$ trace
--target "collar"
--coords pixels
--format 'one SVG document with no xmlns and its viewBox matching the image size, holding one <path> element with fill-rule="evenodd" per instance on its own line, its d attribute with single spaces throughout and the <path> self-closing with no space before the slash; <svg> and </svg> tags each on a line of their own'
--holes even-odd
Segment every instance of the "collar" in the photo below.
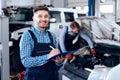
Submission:
<svg viewBox="0 0 120 80">
<path fill-rule="evenodd" d="M 47 32 L 47 28 L 45 31 L 46 32 L 41 31 L 38 27 L 34 25 L 33 27 L 36 33 L 37 32 L 39 34 L 41 34 L 42 32 L 42 34 Z"/>
</svg>

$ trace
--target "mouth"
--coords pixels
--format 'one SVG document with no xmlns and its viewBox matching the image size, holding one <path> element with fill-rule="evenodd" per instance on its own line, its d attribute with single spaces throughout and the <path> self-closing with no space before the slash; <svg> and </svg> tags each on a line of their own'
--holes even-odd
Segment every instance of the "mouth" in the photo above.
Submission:
<svg viewBox="0 0 120 80">
<path fill-rule="evenodd" d="M 47 27 L 42 27 L 40 28 L 45 29 Z"/>
</svg>

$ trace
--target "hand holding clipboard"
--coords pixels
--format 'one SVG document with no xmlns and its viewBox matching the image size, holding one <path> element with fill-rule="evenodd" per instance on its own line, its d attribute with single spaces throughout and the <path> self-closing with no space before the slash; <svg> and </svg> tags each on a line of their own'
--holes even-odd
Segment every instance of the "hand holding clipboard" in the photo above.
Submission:
<svg viewBox="0 0 120 80">
<path fill-rule="evenodd" d="M 78 50 L 74 50 L 72 51 L 60 52 L 59 53 L 55 55 L 48 59 L 51 60 L 57 58 L 55 57 L 63 56 L 63 57 L 67 55 L 68 54 L 72 54 Z M 56 49 L 52 47 L 52 46 L 48 46 L 51 47 L 52 49 Z"/>
<path fill-rule="evenodd" d="M 57 55 L 60 53 L 60 51 L 58 51 L 58 53 L 56 53 L 54 52 L 55 50 L 59 50 L 54 48 L 54 47 L 51 46 L 51 45 L 49 47 L 52 48 L 52 51 L 50 53 L 53 54 L 52 57 L 49 58 L 48 60 L 52 60 L 58 63 L 60 63 L 63 62 L 64 59 L 64 57 L 61 55 L 60 56 L 56 56 Z M 53 51 L 53 53 L 51 53 Z M 55 55 L 56 57 L 54 57 Z M 54 50 L 54 51 L 53 50 Z M 54 53 L 54 54 L 53 53 Z M 54 57 L 54 58 L 53 58 Z"/>
</svg>

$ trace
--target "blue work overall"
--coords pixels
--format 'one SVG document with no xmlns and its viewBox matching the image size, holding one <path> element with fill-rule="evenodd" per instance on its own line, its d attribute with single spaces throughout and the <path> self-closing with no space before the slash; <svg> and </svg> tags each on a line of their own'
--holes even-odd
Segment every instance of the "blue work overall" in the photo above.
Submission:
<svg viewBox="0 0 120 80">
<path fill-rule="evenodd" d="M 67 33 L 65 35 L 65 42 L 64 43 L 67 51 L 69 51 L 76 50 L 80 48 L 80 36 L 79 36 L 77 41 L 73 44 L 72 41 L 76 38 L 77 34 L 74 36 L 75 35 L 71 35 Z"/>
<path fill-rule="evenodd" d="M 50 61 L 47 63 L 41 66 L 34 67 L 28 68 L 26 70 L 26 74 L 24 78 L 24 80 L 58 80 L 58 74 L 56 68 L 55 62 L 51 60 L 52 61 Z M 49 45 L 54 46 L 52 40 L 51 43 L 38 43 L 36 38 L 34 34 L 32 33 L 30 32 L 32 31 L 29 31 L 32 37 L 33 37 L 34 43 L 34 49 L 31 56 L 33 57 L 40 56 L 47 54 L 51 51 L 51 47 L 50 49 Z M 49 37 L 50 39 L 50 36 Z"/>
</svg>

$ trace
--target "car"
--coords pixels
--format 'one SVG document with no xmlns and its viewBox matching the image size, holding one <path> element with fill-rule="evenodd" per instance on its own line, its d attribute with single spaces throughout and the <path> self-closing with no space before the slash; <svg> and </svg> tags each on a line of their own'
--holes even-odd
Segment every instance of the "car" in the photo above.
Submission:
<svg viewBox="0 0 120 80">
<path fill-rule="evenodd" d="M 56 34 L 57 38 L 58 39 L 61 29 L 67 25 L 69 25 L 71 21 L 72 21 L 77 18 L 81 16 L 86 16 L 86 14 L 79 11 L 79 10 L 67 8 L 60 8 L 48 7 L 50 12 L 50 22 L 48 27 L 49 31 L 51 31 Z M 25 25 L 27 25 L 31 26 L 32 24 L 32 14 L 33 16 L 32 9 L 35 7 L 16 7 L 18 8 L 13 8 L 10 10 L 8 10 L 12 12 L 10 13 L 11 12 L 7 12 L 10 14 L 9 18 L 10 22 L 9 25 L 10 23 L 9 27 L 11 36 L 11 38 L 16 40 L 20 39 L 17 37 L 20 37 L 19 33 L 24 32 L 26 28 L 27 31 L 29 29 L 24 27 L 28 27 Z M 4 9 L 4 13 L 6 10 L 7 9 Z M 6 15 L 8 15 L 7 13 Z M 25 29 L 22 29 L 23 28 Z"/>
<path fill-rule="evenodd" d="M 82 29 L 85 33 L 89 35 L 89 36 L 92 40 L 94 43 L 94 48 L 96 51 L 96 55 L 92 55 L 90 51 L 88 46 L 86 45 L 79 49 L 81 50 L 76 53 L 78 54 L 73 53 L 74 57 L 75 56 L 74 60 L 70 61 L 66 61 L 63 66 L 64 67 L 61 67 L 59 72 L 60 76 L 60 80 L 98 80 L 103 79 L 105 80 L 107 76 L 108 73 L 109 75 L 109 71 L 117 65 L 118 65 L 120 61 L 119 62 L 120 50 L 120 26 L 118 25 L 114 22 L 108 20 L 104 18 L 97 17 L 91 16 L 87 16 L 89 17 L 85 17 L 77 18 L 76 20 L 82 27 Z M 82 50 L 80 49 L 85 48 Z M 81 52 L 82 51 L 84 52 Z"/>
<path fill-rule="evenodd" d="M 24 32 L 27 30 L 29 30 L 31 28 L 31 24 L 29 23 L 30 24 L 23 22 L 15 21 L 13 22 L 9 22 L 9 36 L 10 40 L 16 40 L 17 41 L 18 40 L 19 41 L 21 37 L 21 36 L 23 33 Z"/>
</svg>

